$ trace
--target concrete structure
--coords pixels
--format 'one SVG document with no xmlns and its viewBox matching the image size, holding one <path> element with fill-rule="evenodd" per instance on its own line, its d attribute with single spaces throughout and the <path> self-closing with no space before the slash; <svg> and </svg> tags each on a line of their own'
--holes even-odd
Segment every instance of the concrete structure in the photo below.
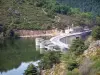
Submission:
<svg viewBox="0 0 100 75">
<path fill-rule="evenodd" d="M 65 33 L 62 33 L 54 37 L 53 37 L 49 40 L 44 40 L 43 42 L 43 38 L 41 43 L 37 38 L 36 44 L 37 46 L 40 42 L 40 52 L 44 49 L 46 50 L 44 51 L 52 50 L 56 51 L 60 51 L 64 52 L 65 50 L 69 49 L 69 48 L 71 44 L 73 39 L 80 38 L 84 39 L 88 36 L 91 31 L 92 30 L 86 29 L 81 28 L 83 27 L 72 27 L 74 28 L 69 28 L 65 30 Z"/>
<path fill-rule="evenodd" d="M 66 32 L 62 34 L 54 37 L 49 40 L 55 45 L 59 46 L 60 48 L 66 50 L 64 49 L 69 49 L 69 47 L 71 44 L 73 39 L 80 38 L 84 39 L 90 34 L 91 30 L 87 29 L 88 30 L 85 30 L 80 27 L 73 27 L 75 28 L 71 28 L 64 31 Z"/>
<path fill-rule="evenodd" d="M 36 46 L 36 50 L 39 50 L 40 48 L 40 43 L 44 41 L 44 39 L 40 38 L 36 38 L 35 40 Z"/>
</svg>

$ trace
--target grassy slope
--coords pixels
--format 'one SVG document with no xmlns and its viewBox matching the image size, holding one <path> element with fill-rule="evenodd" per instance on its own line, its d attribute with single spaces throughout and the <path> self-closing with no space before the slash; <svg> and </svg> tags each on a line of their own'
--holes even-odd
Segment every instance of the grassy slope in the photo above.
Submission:
<svg viewBox="0 0 100 75">
<path fill-rule="evenodd" d="M 2 3 L 0 1 L 0 14 L 1 12 L 0 17 L 1 18 L 0 23 L 5 24 L 12 25 L 16 27 L 16 28 L 23 29 L 45 29 L 52 24 L 52 19 L 47 16 L 43 11 L 42 8 L 37 7 L 31 4 L 27 1 L 26 1 L 21 4 L 20 5 L 17 0 L 13 1 L 15 0 L 9 0 L 11 1 L 7 0 L 3 0 L 5 1 L 2 0 Z M 20 14 L 20 16 L 15 14 L 15 13 L 13 12 L 17 10 Z M 9 14 L 10 13 L 13 15 L 8 16 Z M 16 1 L 17 1 L 16 3 L 15 1 Z M 12 10 L 9 10 L 10 9 Z"/>
<path fill-rule="evenodd" d="M 33 5 L 29 5 L 27 4 L 27 5 L 26 4 L 23 4 L 22 9 L 19 10 L 22 12 L 22 16 L 21 17 L 23 19 L 24 18 L 24 21 L 21 26 L 23 28 L 25 27 L 25 28 L 28 28 L 29 27 L 29 28 L 34 28 L 36 29 L 39 28 L 42 29 L 42 28 L 45 28 L 44 24 L 48 24 L 49 23 L 50 24 L 51 23 L 51 19 L 45 15 L 41 8 L 35 7 Z M 39 27 L 39 26 L 41 26 Z M 43 26 L 44 26 L 44 27 Z M 40 27 L 41 27 L 41 28 Z"/>
<path fill-rule="evenodd" d="M 92 25 L 93 22 L 90 22 L 90 20 L 87 20 L 85 17 L 85 21 L 83 17 L 82 19 L 81 16 L 83 14 L 77 14 L 76 16 L 64 15 L 56 15 L 60 17 L 55 18 L 57 19 L 55 20 L 59 20 L 59 22 L 56 22 L 54 21 L 55 19 L 53 19 L 47 16 L 47 15 L 43 10 L 42 8 L 38 7 L 35 6 L 34 3 L 30 2 L 32 0 L 26 1 L 28 0 L 9 0 L 11 1 L 7 0 L 0 0 L 3 2 L 0 2 L 0 24 L 6 25 L 10 27 L 13 27 L 19 29 L 37 29 L 35 30 L 40 29 L 38 30 L 43 29 L 49 29 L 53 27 L 59 28 L 63 29 L 69 25 L 71 25 L 73 23 L 75 25 L 80 25 L 80 21 L 81 22 L 82 22 L 81 24 L 84 25 L 82 24 L 86 25 L 84 24 L 88 25 Z M 17 15 L 15 12 L 16 10 L 18 13 Z"/>
</svg>

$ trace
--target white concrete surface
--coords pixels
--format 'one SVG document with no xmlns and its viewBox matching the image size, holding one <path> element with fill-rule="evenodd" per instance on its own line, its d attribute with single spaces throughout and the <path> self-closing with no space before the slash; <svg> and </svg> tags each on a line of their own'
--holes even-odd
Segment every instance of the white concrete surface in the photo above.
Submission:
<svg viewBox="0 0 100 75">
<path fill-rule="evenodd" d="M 91 30 L 85 30 L 87 31 L 73 33 L 66 33 L 59 35 L 56 36 L 51 38 L 50 41 L 55 45 L 59 46 L 61 49 L 66 48 L 68 49 L 69 47 L 69 45 L 65 43 L 63 43 L 60 39 L 64 38 L 65 37 L 71 36 L 75 36 L 83 34 L 89 32 L 91 32 Z"/>
</svg>

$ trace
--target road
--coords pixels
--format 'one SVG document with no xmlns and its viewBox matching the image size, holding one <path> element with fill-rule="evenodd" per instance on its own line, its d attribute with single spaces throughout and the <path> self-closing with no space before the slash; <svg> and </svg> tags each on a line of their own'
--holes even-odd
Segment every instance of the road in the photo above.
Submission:
<svg viewBox="0 0 100 75">
<path fill-rule="evenodd" d="M 58 46 L 63 49 L 63 48 L 67 48 L 68 50 L 69 46 L 69 45 L 65 43 L 64 43 L 60 40 L 64 38 L 64 37 L 73 36 L 80 35 L 86 33 L 91 32 L 91 30 L 86 30 L 88 31 L 74 33 L 62 33 L 61 35 L 57 35 L 57 36 L 51 38 L 50 40 L 53 44 Z"/>
</svg>

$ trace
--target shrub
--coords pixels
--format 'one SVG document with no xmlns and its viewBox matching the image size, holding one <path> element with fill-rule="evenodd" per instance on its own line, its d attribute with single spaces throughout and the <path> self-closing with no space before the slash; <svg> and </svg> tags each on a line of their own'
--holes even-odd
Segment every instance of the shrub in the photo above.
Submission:
<svg viewBox="0 0 100 75">
<path fill-rule="evenodd" d="M 58 5 L 56 6 L 54 11 L 57 13 L 64 14 L 69 14 L 71 11 L 70 7 L 66 5 Z"/>
<path fill-rule="evenodd" d="M 74 40 L 73 41 L 71 47 L 70 46 L 70 51 L 74 52 L 76 55 L 79 55 L 83 53 L 86 48 L 86 47 L 83 40 L 79 38 Z"/>
<path fill-rule="evenodd" d="M 69 71 L 72 71 L 73 69 L 78 67 L 78 63 L 75 61 L 71 61 L 73 62 L 68 63 L 67 68 Z"/>
<path fill-rule="evenodd" d="M 100 40 L 100 26 L 96 26 L 92 31 L 92 37 L 96 40 Z"/>
<path fill-rule="evenodd" d="M 97 69 L 97 71 L 100 71 L 100 60 L 96 60 L 93 66 L 93 67 Z"/>
<path fill-rule="evenodd" d="M 52 51 L 45 53 L 43 57 L 41 58 L 41 62 L 39 63 L 39 67 L 42 69 L 47 69 L 51 68 L 54 64 L 60 63 L 60 52 L 57 52 Z"/>
<path fill-rule="evenodd" d="M 68 71 L 67 74 L 68 75 L 80 75 L 79 72 L 80 71 L 76 68 L 72 71 Z"/>
<path fill-rule="evenodd" d="M 38 75 L 38 72 L 36 67 L 32 64 L 31 63 L 25 71 L 24 75 Z"/>
</svg>

